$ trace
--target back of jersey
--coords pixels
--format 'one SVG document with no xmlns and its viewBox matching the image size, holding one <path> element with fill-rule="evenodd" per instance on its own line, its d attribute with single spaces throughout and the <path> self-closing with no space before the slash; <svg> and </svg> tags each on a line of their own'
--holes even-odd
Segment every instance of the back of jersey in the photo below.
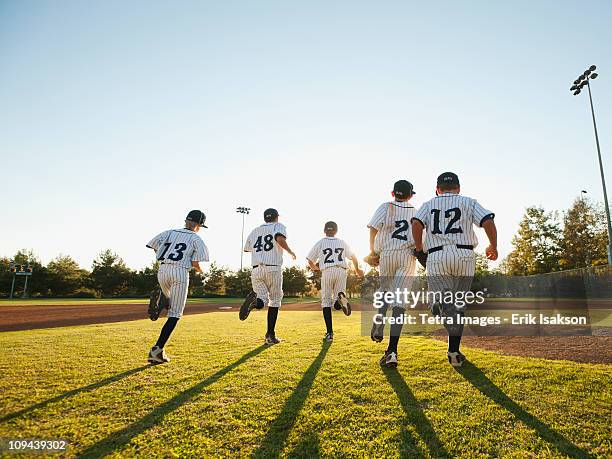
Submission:
<svg viewBox="0 0 612 459">
<path fill-rule="evenodd" d="M 325 237 L 316 243 L 308 254 L 307 258 L 313 262 L 318 262 L 319 268 L 323 270 L 330 267 L 339 267 L 347 269 L 348 265 L 347 260 L 354 256 L 353 252 L 344 240 L 333 237 Z"/>
<path fill-rule="evenodd" d="M 209 261 L 208 251 L 202 239 L 193 231 L 186 229 L 167 230 L 158 235 L 149 242 L 146 246 L 155 250 L 157 260 L 166 265 L 168 264 L 178 266 L 188 269 L 192 268 L 191 261 Z"/>
<path fill-rule="evenodd" d="M 277 243 L 276 238 L 279 234 L 287 238 L 287 232 L 285 226 L 277 222 L 264 224 L 254 229 L 249 235 L 245 243 L 244 250 L 251 253 L 252 261 L 252 266 L 263 265 L 278 266 L 282 265 L 283 257 L 283 250 Z"/>
<path fill-rule="evenodd" d="M 374 246 L 375 252 L 380 253 L 384 251 L 401 250 L 409 249 L 414 246 L 414 242 L 411 230 L 410 223 L 417 210 L 407 202 L 386 202 L 379 207 L 367 226 L 378 230 Z"/>
<path fill-rule="evenodd" d="M 450 193 L 444 193 L 423 204 L 417 213 L 415 218 L 422 222 L 426 229 L 426 234 L 424 242 L 424 250 L 426 251 L 432 248 L 447 245 L 469 245 L 476 247 L 478 243 L 477 238 L 473 229 L 473 225 L 481 226 L 485 219 L 494 217 L 493 213 L 485 209 L 474 199 L 468 197 Z"/>
</svg>

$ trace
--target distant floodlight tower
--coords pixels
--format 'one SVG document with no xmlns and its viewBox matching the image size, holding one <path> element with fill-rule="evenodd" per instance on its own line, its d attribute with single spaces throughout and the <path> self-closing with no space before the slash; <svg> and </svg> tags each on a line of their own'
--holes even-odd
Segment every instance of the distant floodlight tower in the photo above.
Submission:
<svg viewBox="0 0 612 459">
<path fill-rule="evenodd" d="M 236 212 L 242 214 L 242 234 L 241 238 L 240 257 L 240 270 L 244 269 L 243 268 L 243 263 L 244 241 L 244 233 L 245 215 L 249 214 L 251 209 L 246 207 L 237 207 Z"/>
<path fill-rule="evenodd" d="M 608 265 L 612 265 L 612 226 L 606 187 L 602 160 L 594 111 L 590 83 L 591 80 L 597 78 L 598 74 L 595 73 L 596 67 L 595 65 L 591 65 L 588 69 L 583 72 L 573 83 L 570 89 L 573 95 L 578 95 L 585 86 L 587 87 L 589 95 L 590 107 L 591 111 L 596 143 L 601 178 L 604 198 L 604 203 L 607 217 L 608 237 L 608 246 L 607 251 L 608 261 Z"/>
</svg>

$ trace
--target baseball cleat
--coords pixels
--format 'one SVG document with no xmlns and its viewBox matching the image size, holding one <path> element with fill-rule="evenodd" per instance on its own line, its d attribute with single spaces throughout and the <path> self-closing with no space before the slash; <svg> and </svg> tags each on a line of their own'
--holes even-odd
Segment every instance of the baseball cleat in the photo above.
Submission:
<svg viewBox="0 0 612 459">
<path fill-rule="evenodd" d="M 334 337 L 333 333 L 326 333 L 325 338 L 324 336 L 324 341 L 327 342 L 332 342 Z"/>
<path fill-rule="evenodd" d="M 169 357 L 166 354 L 164 349 L 157 346 L 154 346 L 150 351 L 148 357 L 148 362 L 154 364 L 166 363 L 170 361 Z"/>
<path fill-rule="evenodd" d="M 265 337 L 265 341 L 264 342 L 266 345 L 270 345 L 279 344 L 282 340 L 276 337 L 275 334 L 267 334 Z"/>
<path fill-rule="evenodd" d="M 465 357 L 462 353 L 458 352 L 448 352 L 447 354 L 449 363 L 454 367 L 461 367 L 463 362 L 467 359 Z"/>
<path fill-rule="evenodd" d="M 398 364 L 397 354 L 394 352 L 389 352 L 387 351 L 381 359 L 379 364 L 388 368 L 396 368 Z"/>
<path fill-rule="evenodd" d="M 239 317 L 241 321 L 246 320 L 249 315 L 251 311 L 257 304 L 257 294 L 252 290 L 247 296 L 240 309 L 239 313 Z"/>
<path fill-rule="evenodd" d="M 165 309 L 169 307 L 168 300 L 160 289 L 157 289 L 151 292 L 150 298 L 150 302 L 148 308 L 148 313 L 149 317 L 152 321 L 156 321 L 159 317 L 164 308 Z"/>
<path fill-rule="evenodd" d="M 381 343 L 384 337 L 384 323 L 380 324 L 373 323 L 371 331 L 371 339 L 376 342 Z"/>
<path fill-rule="evenodd" d="M 351 315 L 352 309 L 350 304 L 346 296 L 342 291 L 338 295 L 338 302 L 340 305 L 343 311 L 346 316 L 350 316 Z"/>
</svg>

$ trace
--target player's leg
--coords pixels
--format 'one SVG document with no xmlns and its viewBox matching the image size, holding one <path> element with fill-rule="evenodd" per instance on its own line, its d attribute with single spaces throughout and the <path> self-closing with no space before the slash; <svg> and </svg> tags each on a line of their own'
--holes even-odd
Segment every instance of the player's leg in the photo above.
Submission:
<svg viewBox="0 0 612 459">
<path fill-rule="evenodd" d="M 416 258 L 407 250 L 399 250 L 393 252 L 394 256 L 394 266 L 396 270 L 393 281 L 392 287 L 392 291 L 399 291 L 403 299 L 404 293 L 410 291 L 413 281 L 413 277 L 416 266 Z M 395 353 L 397 358 L 399 340 L 402 332 L 403 324 L 400 318 L 405 313 L 406 303 L 397 301 L 392 304 L 392 315 L 394 322 L 390 328 L 390 333 L 389 342 L 386 355 Z M 395 365 L 398 365 L 396 360 Z"/>
<path fill-rule="evenodd" d="M 265 279 L 268 293 L 269 291 L 269 301 L 267 321 L 267 330 L 265 340 L 265 344 L 278 344 L 281 340 L 276 337 L 275 328 L 283 296 L 282 283 L 282 271 L 281 267 L 265 267 L 266 273 Z"/>
<path fill-rule="evenodd" d="M 164 286 L 168 294 L 169 306 L 168 317 L 161 331 L 158 339 L 155 345 L 150 351 L 148 360 L 152 363 L 161 363 L 169 361 L 164 349 L 167 342 L 170 337 L 183 313 L 187 297 L 189 281 L 189 271 L 180 267 L 169 267 L 164 270 Z"/>
<path fill-rule="evenodd" d="M 453 253 L 452 271 L 454 283 L 453 290 L 456 298 L 465 297 L 465 293 L 470 290 L 475 269 L 475 255 L 472 250 L 464 249 L 458 249 L 453 246 L 452 255 Z M 447 327 L 448 333 L 448 351 L 447 349 L 449 363 L 454 366 L 461 366 L 466 357 L 460 351 L 460 344 L 464 329 L 463 323 Z M 467 305 L 456 302 L 455 307 L 455 317 L 462 319 L 465 315 Z"/>
<path fill-rule="evenodd" d="M 389 262 L 388 269 L 393 271 L 389 279 L 390 291 L 403 295 L 404 288 L 409 289 L 411 285 L 411 279 L 407 276 L 410 272 L 410 259 L 413 256 L 406 250 L 396 250 L 389 253 Z M 405 304 L 397 299 L 390 304 L 392 312 L 392 322 L 390 330 L 388 346 L 381 361 L 382 364 L 388 367 L 397 367 L 398 361 L 398 345 L 403 326 L 401 319 L 405 311 Z"/>
<path fill-rule="evenodd" d="M 341 268 L 337 267 L 339 268 L 335 268 L 335 276 L 333 285 L 332 290 L 333 298 L 337 299 L 336 302 L 337 304 L 343 311 L 346 316 L 350 316 L 352 312 L 352 309 L 347 297 L 346 292 L 346 288 L 348 273 L 346 269 Z"/>
<path fill-rule="evenodd" d="M 391 252 L 383 252 L 380 254 L 379 269 L 379 278 L 380 282 L 379 287 L 379 291 L 383 294 L 391 289 L 390 283 L 393 277 L 393 261 Z M 384 335 L 384 323 L 383 319 L 385 319 L 389 305 L 385 303 L 376 312 L 373 321 L 371 332 L 371 339 L 376 342 L 382 342 Z"/>
<path fill-rule="evenodd" d="M 440 316 L 446 314 L 453 305 L 452 301 L 450 302 L 455 286 L 451 268 L 454 260 L 449 257 L 445 248 L 428 255 L 427 264 L 427 279 L 429 307 L 433 316 Z"/>
<path fill-rule="evenodd" d="M 251 280 L 253 291 L 248 294 L 240 308 L 239 315 L 240 320 L 246 320 L 253 309 L 262 309 L 268 301 L 268 291 L 265 279 L 265 267 L 260 266 L 252 269 L 251 276 Z"/>
<path fill-rule="evenodd" d="M 334 301 L 332 285 L 333 281 L 332 268 L 327 268 L 322 271 L 321 278 L 321 297 L 322 311 L 326 327 L 326 334 L 323 340 L 329 341 L 333 340 L 332 307 Z"/>
</svg>

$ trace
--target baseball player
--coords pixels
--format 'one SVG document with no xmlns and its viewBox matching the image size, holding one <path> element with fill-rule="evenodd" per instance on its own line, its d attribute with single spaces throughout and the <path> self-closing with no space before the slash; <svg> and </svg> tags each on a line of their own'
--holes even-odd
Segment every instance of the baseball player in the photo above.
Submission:
<svg viewBox="0 0 612 459">
<path fill-rule="evenodd" d="M 264 223 L 253 230 L 245 240 L 244 252 L 251 252 L 252 267 L 251 278 L 253 290 L 246 298 L 240 310 L 239 315 L 240 320 L 245 320 L 253 309 L 261 309 L 268 304 L 267 325 L 267 331 L 265 337 L 265 344 L 277 344 L 282 341 L 275 335 L 275 327 L 283 295 L 282 284 L 282 273 L 283 249 L 295 260 L 296 256 L 287 243 L 287 232 L 285 226 L 277 221 L 279 216 L 277 209 L 270 208 L 264 211 Z"/>
<path fill-rule="evenodd" d="M 494 213 L 484 208 L 474 199 L 460 195 L 460 184 L 458 176 L 451 172 L 445 172 L 437 178 L 436 197 L 423 204 L 412 221 L 412 231 L 415 244 L 415 251 L 424 251 L 427 255 L 426 266 L 429 292 L 455 293 L 469 291 L 475 269 L 475 258 L 474 249 L 479 243 L 473 229 L 474 224 L 483 228 L 489 240 L 489 245 L 486 249 L 486 257 L 491 260 L 498 259 L 497 244 L 497 232 L 494 220 Z M 461 366 L 465 358 L 459 349 L 464 324 L 458 324 L 457 319 L 464 316 L 464 308 L 437 300 L 430 304 L 433 314 L 453 317 L 453 324 L 444 323 L 448 333 L 448 359 L 450 364 L 456 367 Z M 427 231 L 423 242 L 423 230 Z"/>
<path fill-rule="evenodd" d="M 153 238 L 146 246 L 156 251 L 156 257 L 160 264 L 157 277 L 161 290 L 168 301 L 168 318 L 161 331 L 158 341 L 149 352 L 148 359 L 149 363 L 164 363 L 170 360 L 165 352 L 164 347 L 179 320 L 182 316 L 187 297 L 189 281 L 189 272 L 191 268 L 202 274 L 199 262 L 209 262 L 208 250 L 202 239 L 197 233 L 201 227 L 208 228 L 205 224 L 205 214 L 199 210 L 192 210 L 187 215 L 184 228 L 165 231 Z M 156 320 L 159 315 L 160 310 L 150 312 L 151 320 Z"/>
<path fill-rule="evenodd" d="M 405 180 L 399 180 L 394 185 L 392 193 L 394 200 L 380 205 L 374 214 L 368 225 L 370 233 L 370 247 L 371 253 L 368 258 L 373 258 L 379 262 L 380 287 L 381 291 L 396 291 L 396 289 L 410 289 L 416 265 L 412 250 L 414 246 L 410 223 L 416 212 L 415 208 L 409 202 L 415 193 L 412 184 Z M 397 350 L 402 324 L 392 324 L 388 347 L 380 362 L 384 366 L 395 368 L 398 362 Z M 388 306 L 392 306 L 393 317 L 398 317 L 403 314 L 405 305 L 397 303 L 384 305 L 375 317 L 381 318 L 385 317 Z M 381 342 L 383 338 L 384 324 L 373 323 L 371 334 L 371 339 L 376 342 Z"/>
<path fill-rule="evenodd" d="M 312 271 L 321 271 L 321 299 L 323 314 L 327 330 L 324 340 L 328 342 L 333 341 L 333 332 L 331 308 L 332 304 L 336 310 L 342 309 L 345 315 L 350 316 L 351 308 L 345 293 L 349 267 L 346 260 L 351 259 L 358 276 L 363 277 L 363 272 L 359 267 L 357 257 L 352 251 L 346 242 L 335 237 L 338 230 L 337 224 L 329 220 L 324 226 L 325 237 L 318 241 L 312 248 L 307 257 L 307 261 Z"/>
</svg>

